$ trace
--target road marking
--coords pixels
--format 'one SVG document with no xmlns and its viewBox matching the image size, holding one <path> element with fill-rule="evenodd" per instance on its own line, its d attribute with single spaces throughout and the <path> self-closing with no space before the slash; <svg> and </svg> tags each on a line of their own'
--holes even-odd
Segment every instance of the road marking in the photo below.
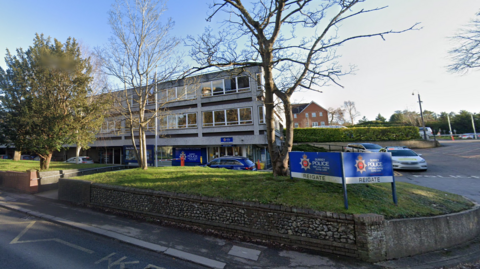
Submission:
<svg viewBox="0 0 480 269">
<path fill-rule="evenodd" d="M 394 172 L 394 176 L 403 176 L 403 174 L 399 173 L 401 172 L 395 171 Z"/>
<path fill-rule="evenodd" d="M 32 240 L 26 240 L 20 241 L 20 238 L 25 235 L 30 228 L 36 223 L 36 221 L 32 221 L 22 232 L 9 243 L 12 244 L 31 243 L 42 242 L 53 241 L 73 248 L 90 254 L 94 253 L 94 251 L 87 249 L 71 243 L 65 241 L 57 238 L 44 239 Z"/>
<path fill-rule="evenodd" d="M 459 178 L 476 179 L 480 179 L 480 176 L 473 176 L 455 175 L 450 175 L 446 176 L 438 175 L 412 175 L 413 177 L 418 178 Z"/>
<path fill-rule="evenodd" d="M 148 265 L 143 269 L 166 269 L 164 267 L 160 267 L 150 264 Z"/>
<path fill-rule="evenodd" d="M 128 264 L 138 264 L 139 262 L 139 261 L 121 262 L 126 259 L 128 258 L 125 256 L 113 262 L 112 261 L 111 257 L 112 257 L 117 254 L 115 253 L 110 253 L 112 254 L 108 255 L 101 259 L 95 262 L 94 264 L 99 264 L 104 261 L 107 261 L 108 263 L 108 269 L 112 268 L 113 266 L 117 265 L 121 268 L 119 269 L 125 269 L 125 265 Z"/>
</svg>

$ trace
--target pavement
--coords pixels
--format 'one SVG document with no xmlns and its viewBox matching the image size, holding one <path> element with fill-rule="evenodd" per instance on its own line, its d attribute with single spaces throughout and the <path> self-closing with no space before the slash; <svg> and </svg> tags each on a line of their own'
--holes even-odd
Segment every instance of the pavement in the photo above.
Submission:
<svg viewBox="0 0 480 269">
<path fill-rule="evenodd" d="M 127 244 L 187 261 L 197 265 L 201 268 L 275 268 L 279 269 L 290 268 L 419 268 L 448 268 L 464 263 L 478 262 L 480 258 L 480 238 L 453 248 L 425 254 L 372 264 L 345 257 L 335 255 L 318 253 L 305 253 L 243 242 L 222 239 L 173 227 L 168 227 L 127 218 L 58 201 L 58 194 L 57 190 L 50 191 L 34 195 L 2 190 L 0 190 L 0 207 L 21 212 L 34 217 L 105 237 Z"/>
</svg>

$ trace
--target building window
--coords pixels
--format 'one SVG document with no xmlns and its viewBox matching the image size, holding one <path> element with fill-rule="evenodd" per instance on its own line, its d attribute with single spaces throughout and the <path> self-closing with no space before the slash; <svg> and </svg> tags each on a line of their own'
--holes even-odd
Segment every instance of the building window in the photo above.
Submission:
<svg viewBox="0 0 480 269">
<path fill-rule="evenodd" d="M 294 114 L 294 118 L 296 119 L 297 118 L 297 114 Z"/>
<path fill-rule="evenodd" d="M 316 117 L 316 113 L 314 111 L 312 114 L 312 118 Z"/>
<path fill-rule="evenodd" d="M 294 123 L 294 128 L 298 128 L 299 126 L 299 124 L 298 123 Z"/>
<path fill-rule="evenodd" d="M 172 129 L 193 128 L 197 128 L 196 113 L 190 113 L 186 114 L 170 115 L 162 117 L 159 121 L 160 127 L 162 129 Z"/>
<path fill-rule="evenodd" d="M 306 114 L 305 112 L 305 117 L 308 118 L 309 117 L 307 112 Z"/>
<path fill-rule="evenodd" d="M 178 101 L 191 99 L 195 99 L 196 97 L 196 87 L 193 85 L 189 85 L 191 86 L 186 86 L 176 87 L 168 89 L 160 90 L 158 99 L 159 103 L 165 103 L 174 101 Z"/>
<path fill-rule="evenodd" d="M 322 117 L 323 116 L 323 112 L 319 112 L 319 116 Z"/>
<path fill-rule="evenodd" d="M 203 126 L 206 127 L 218 126 L 233 125 L 240 125 L 251 124 L 253 123 L 252 118 L 251 108 L 239 108 L 235 109 L 231 109 L 214 111 L 209 111 L 203 112 Z"/>
<path fill-rule="evenodd" d="M 321 123 L 321 126 L 325 126 L 325 122 L 323 120 Z"/>
<path fill-rule="evenodd" d="M 259 108 L 259 122 L 260 124 L 264 124 L 266 123 L 265 118 L 264 108 L 265 107 L 261 106 Z"/>
<path fill-rule="evenodd" d="M 100 133 L 120 133 L 121 131 L 121 120 L 105 120 L 102 125 L 101 128 Z"/>
<path fill-rule="evenodd" d="M 318 122 L 312 122 L 312 127 L 317 127 L 318 126 Z"/>
<path fill-rule="evenodd" d="M 249 78 L 247 75 L 242 77 L 237 77 L 229 79 L 219 80 L 201 83 L 202 95 L 205 97 L 217 95 L 222 95 L 226 94 L 243 92 L 250 91 Z"/>
</svg>

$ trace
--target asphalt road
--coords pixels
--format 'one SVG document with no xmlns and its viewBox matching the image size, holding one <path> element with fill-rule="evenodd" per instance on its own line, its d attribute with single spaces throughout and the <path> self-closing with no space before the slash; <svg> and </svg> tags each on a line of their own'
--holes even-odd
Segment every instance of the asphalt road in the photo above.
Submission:
<svg viewBox="0 0 480 269">
<path fill-rule="evenodd" d="M 193 268 L 204 268 L 201 266 L 189 263 L 160 254 L 129 246 L 109 239 L 37 219 L 20 213 L 0 208 L 0 269 L 21 269 L 44 268 L 54 269 L 59 268 L 80 269 L 91 268 L 108 269 L 112 268 L 129 269 L 140 268 L 144 269 Z"/>
<path fill-rule="evenodd" d="M 424 172 L 406 171 L 397 171 L 403 176 L 396 176 L 396 181 L 407 182 L 462 195 L 480 203 L 480 140 L 462 140 L 460 141 L 441 141 L 442 147 L 427 149 L 417 149 L 416 152 L 422 154 L 428 164 L 428 171 Z"/>
</svg>

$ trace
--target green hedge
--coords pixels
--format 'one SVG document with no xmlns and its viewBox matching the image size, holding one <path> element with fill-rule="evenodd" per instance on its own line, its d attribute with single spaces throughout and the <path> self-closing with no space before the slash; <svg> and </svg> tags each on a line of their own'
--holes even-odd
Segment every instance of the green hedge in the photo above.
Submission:
<svg viewBox="0 0 480 269">
<path fill-rule="evenodd" d="M 417 127 L 407 126 L 402 127 L 367 127 L 345 128 L 294 128 L 294 143 L 307 142 L 340 142 L 363 141 L 390 141 L 409 140 L 420 139 L 419 129 Z"/>
</svg>

